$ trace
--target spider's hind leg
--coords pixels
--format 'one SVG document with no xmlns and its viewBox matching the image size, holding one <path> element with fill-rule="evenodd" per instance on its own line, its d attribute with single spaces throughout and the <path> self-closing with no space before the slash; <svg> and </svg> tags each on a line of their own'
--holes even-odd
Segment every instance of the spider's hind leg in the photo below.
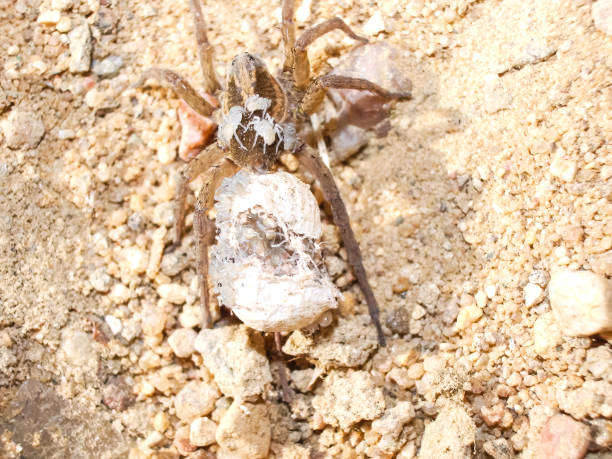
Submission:
<svg viewBox="0 0 612 459">
<path fill-rule="evenodd" d="M 379 307 L 368 280 L 363 264 L 361 251 L 350 224 L 350 219 L 338 188 L 329 169 L 317 154 L 305 144 L 298 156 L 301 164 L 316 177 L 321 187 L 325 199 L 330 205 L 332 211 L 334 223 L 339 227 L 342 239 L 347 252 L 348 261 L 354 272 L 367 303 L 370 316 L 377 332 L 379 344 L 384 347 L 386 343 L 379 317 Z"/>
</svg>

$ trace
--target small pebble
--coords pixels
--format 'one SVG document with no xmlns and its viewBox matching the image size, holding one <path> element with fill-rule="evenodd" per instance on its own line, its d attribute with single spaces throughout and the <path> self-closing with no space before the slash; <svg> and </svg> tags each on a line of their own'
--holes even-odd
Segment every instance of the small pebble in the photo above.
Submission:
<svg viewBox="0 0 612 459">
<path fill-rule="evenodd" d="M 135 274 L 141 274 L 145 272 L 148 265 L 148 257 L 147 253 L 140 249 L 136 247 L 129 247 L 122 250 L 122 258 L 126 261 L 129 271 Z"/>
<path fill-rule="evenodd" d="M 112 284 L 112 279 L 110 275 L 108 275 L 105 268 L 99 268 L 92 272 L 89 277 L 89 281 L 95 290 L 101 293 L 105 293 L 109 291 Z"/>
<path fill-rule="evenodd" d="M 72 28 L 72 22 L 69 16 L 62 16 L 56 26 L 56 30 L 61 33 L 65 33 L 69 32 Z"/>
<path fill-rule="evenodd" d="M 141 317 L 141 326 L 144 334 L 148 336 L 153 336 L 157 335 L 162 332 L 165 326 L 166 320 L 166 313 L 160 308 L 153 306 L 148 306 L 143 309 Z"/>
<path fill-rule="evenodd" d="M 155 430 L 161 433 L 165 432 L 166 430 L 169 426 L 169 419 L 166 413 L 162 411 L 156 414 L 153 420 L 153 426 Z"/>
<path fill-rule="evenodd" d="M 117 282 L 112 288 L 108 296 L 114 304 L 124 304 L 130 299 L 131 295 L 130 289 L 123 284 Z"/>
<path fill-rule="evenodd" d="M 530 307 L 539 303 L 544 297 L 544 290 L 540 286 L 536 284 L 528 283 L 525 287 L 523 292 L 524 296 L 525 306 Z"/>
<path fill-rule="evenodd" d="M 91 57 L 93 45 L 89 26 L 84 18 L 80 18 L 80 24 L 73 28 L 69 35 L 70 41 L 70 72 L 75 73 L 83 73 L 89 71 L 91 64 Z"/>
<path fill-rule="evenodd" d="M 577 171 L 577 166 L 575 161 L 569 160 L 564 159 L 557 156 L 552 162 L 550 167 L 550 171 L 553 176 L 565 182 L 572 182 L 574 178 Z"/>
<path fill-rule="evenodd" d="M 149 255 L 149 263 L 147 267 L 146 274 L 149 279 L 152 279 L 156 277 L 159 271 L 161 261 L 165 244 L 164 241 L 167 232 L 166 228 L 162 226 L 155 231 L 152 238 L 152 243 Z"/>
<path fill-rule="evenodd" d="M 199 417 L 192 421 L 190 428 L 190 433 L 189 438 L 191 443 L 196 446 L 203 447 L 215 443 L 215 433 L 217 429 L 217 423 L 206 417 Z"/>
<path fill-rule="evenodd" d="M 203 318 L 202 308 L 198 305 L 194 306 L 185 305 L 179 315 L 179 323 L 182 327 L 187 328 L 193 328 L 201 325 Z"/>
<path fill-rule="evenodd" d="M 4 135 L 8 147 L 12 149 L 32 149 L 38 146 L 45 133 L 45 127 L 39 115 L 27 110 L 17 108 L 12 110 L 6 119 L 0 121 L 0 128 Z"/>
<path fill-rule="evenodd" d="M 186 358 L 190 356 L 195 350 L 194 345 L 197 334 L 192 328 L 181 328 L 175 330 L 168 339 L 168 343 L 177 357 Z"/>
<path fill-rule="evenodd" d="M 95 61 L 93 65 L 93 72 L 98 76 L 103 78 L 107 78 L 112 77 L 117 75 L 120 69 L 123 65 L 123 58 L 119 56 L 112 55 L 107 57 L 101 61 Z"/>
<path fill-rule="evenodd" d="M 481 309 L 485 307 L 487 303 L 487 296 L 485 292 L 481 290 L 480 290 L 475 294 L 474 298 L 476 302 L 476 305 Z"/>
<path fill-rule="evenodd" d="M 549 296 L 553 312 L 558 323 L 564 333 L 571 336 L 587 336 L 612 331 L 612 281 L 603 276 L 587 271 L 576 271 L 565 269 L 553 273 L 549 285 Z"/>
<path fill-rule="evenodd" d="M 569 416 L 562 414 L 556 414 L 548 421 L 542 430 L 538 447 L 538 457 L 547 458 L 579 459 L 583 458 L 587 451 L 590 440 L 590 432 L 587 426 L 573 419 Z"/>
<path fill-rule="evenodd" d="M 219 392 L 213 384 L 195 381 L 191 381 L 177 394 L 174 400 L 174 404 L 176 412 L 176 416 L 183 421 L 189 422 L 198 417 L 208 415 L 215 408 L 215 403 L 220 396 Z"/>
<path fill-rule="evenodd" d="M 530 274 L 528 279 L 530 283 L 538 285 L 543 288 L 546 288 L 550 280 L 550 274 L 546 271 L 540 270 L 536 270 Z"/>
<path fill-rule="evenodd" d="M 181 304 L 185 303 L 188 292 L 188 287 L 179 284 L 173 283 L 168 284 L 163 284 L 158 287 L 157 291 L 160 297 L 166 301 L 173 304 Z"/>
<path fill-rule="evenodd" d="M 177 275 L 187 267 L 188 267 L 190 262 L 188 253 L 184 250 L 178 249 L 164 255 L 161 262 L 161 271 L 166 275 L 171 277 Z"/>
<path fill-rule="evenodd" d="M 176 448 L 178 452 L 181 456 L 188 456 L 198 448 L 190 442 L 190 428 L 187 426 L 180 426 L 176 431 L 173 442 L 173 444 Z"/>
<path fill-rule="evenodd" d="M 220 421 L 215 436 L 220 448 L 220 457 L 236 457 L 254 459 L 262 459 L 268 457 L 271 439 L 271 425 L 266 404 L 261 402 L 256 404 L 243 402 L 235 399 Z"/>
<path fill-rule="evenodd" d="M 60 21 L 61 15 L 60 11 L 54 10 L 49 10 L 45 11 L 41 11 L 37 19 L 37 23 L 44 25 L 55 25 Z"/>
<path fill-rule="evenodd" d="M 533 331 L 534 349 L 538 355 L 545 358 L 553 355 L 555 347 L 562 341 L 562 335 L 558 325 L 552 313 L 548 312 L 543 315 L 536 320 L 533 326 Z"/>
<path fill-rule="evenodd" d="M 498 403 L 492 406 L 483 406 L 480 411 L 481 417 L 489 427 L 496 425 L 502 420 L 504 413 L 504 403 Z"/>
<path fill-rule="evenodd" d="M 113 334 L 113 335 L 117 335 L 121 331 L 122 327 L 122 323 L 121 320 L 116 317 L 112 315 L 106 315 L 105 317 L 105 321 L 108 326 Z"/>
<path fill-rule="evenodd" d="M 601 31 L 609 36 L 612 36 L 612 0 L 598 0 L 592 4 L 592 16 L 594 21 L 595 27 Z"/>
<path fill-rule="evenodd" d="M 472 306 L 467 306 L 461 309 L 457 317 L 455 328 L 457 330 L 462 330 L 466 328 L 473 323 L 477 321 L 482 317 L 483 313 L 481 309 L 474 305 Z"/>
<path fill-rule="evenodd" d="M 385 24 L 381 12 L 377 10 L 371 17 L 364 25 L 362 29 L 364 34 L 368 35 L 373 36 L 385 31 Z"/>
<path fill-rule="evenodd" d="M 409 333 L 410 327 L 410 315 L 405 307 L 400 306 L 391 312 L 387 318 L 386 324 L 393 333 L 397 333 L 403 335 Z"/>
<path fill-rule="evenodd" d="M 79 367 L 97 362 L 97 354 L 94 347 L 94 343 L 92 337 L 87 333 L 79 331 L 68 331 L 63 333 L 62 334 L 62 338 L 61 349 L 67 361 L 75 367 Z"/>
<path fill-rule="evenodd" d="M 134 398 L 131 385 L 129 385 L 125 378 L 121 376 L 113 376 L 103 391 L 103 402 L 108 408 L 119 411 L 123 411 L 129 407 L 133 403 Z"/>
<path fill-rule="evenodd" d="M 449 402 L 438 414 L 435 421 L 428 424 L 423 434 L 419 456 L 420 459 L 441 459 L 439 458 L 467 459 L 473 457 L 472 452 L 472 446 L 475 441 L 476 427 L 471 417 L 463 406 L 457 403 Z"/>
</svg>

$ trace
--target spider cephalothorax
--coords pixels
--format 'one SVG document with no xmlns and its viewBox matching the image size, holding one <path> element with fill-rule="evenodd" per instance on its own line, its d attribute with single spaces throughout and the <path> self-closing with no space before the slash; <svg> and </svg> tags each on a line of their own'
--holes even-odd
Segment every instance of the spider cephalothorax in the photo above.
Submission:
<svg viewBox="0 0 612 459">
<path fill-rule="evenodd" d="M 197 199 L 194 212 L 194 226 L 197 244 L 197 263 L 204 316 L 204 326 L 211 327 L 212 319 L 209 304 L 208 276 L 209 272 L 208 250 L 215 238 L 215 226 L 206 213 L 214 206 L 215 191 L 226 177 L 233 176 L 240 167 L 256 173 L 269 172 L 283 151 L 295 153 L 301 165 L 315 176 L 332 210 L 334 222 L 338 225 L 348 256 L 348 261 L 364 294 L 381 346 L 385 343 L 376 300 L 367 279 L 360 250 L 350 225 L 349 217 L 337 187 L 329 170 L 317 153 L 298 139 L 296 134 L 312 114 L 320 107 L 328 88 L 338 88 L 367 90 L 389 99 L 406 99 L 410 93 L 392 93 L 367 80 L 330 74 L 312 78 L 306 49 L 315 39 L 332 30 L 341 30 L 356 41 L 367 42 L 364 38 L 358 36 L 339 18 L 333 18 L 308 29 L 296 40 L 293 19 L 293 0 L 282 0 L 282 31 L 285 53 L 283 70 L 278 79 L 271 75 L 261 59 L 249 53 L 240 53 L 229 63 L 225 88 L 217 80 L 213 65 L 213 46 L 207 41 L 206 27 L 199 0 L 190 0 L 191 9 L 195 19 L 196 35 L 205 84 L 206 97 L 202 97 L 179 75 L 169 70 L 155 69 L 150 73 L 168 83 L 197 116 L 211 118 L 217 108 L 216 100 L 222 100 L 222 115 L 218 117 L 218 128 L 212 132 L 212 141 L 202 142 L 202 151 L 186 166 L 178 191 L 174 245 L 180 244 L 185 222 L 186 200 L 190 182 L 200 175 L 206 174 L 206 179 Z M 289 247 L 278 248 L 279 263 L 296 260 Z M 258 328 L 263 331 L 288 330 L 282 327 L 266 329 L 265 324 Z M 292 267 L 279 265 L 281 274 Z M 305 320 L 296 320 L 295 327 L 302 326 Z M 247 218 L 244 225 L 250 225 L 252 221 Z M 275 337 L 278 345 L 280 336 Z"/>
</svg>

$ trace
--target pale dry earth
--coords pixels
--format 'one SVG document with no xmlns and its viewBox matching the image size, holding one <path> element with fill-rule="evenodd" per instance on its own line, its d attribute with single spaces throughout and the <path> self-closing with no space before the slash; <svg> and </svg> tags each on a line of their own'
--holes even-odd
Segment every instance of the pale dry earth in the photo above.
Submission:
<svg viewBox="0 0 612 459">
<path fill-rule="evenodd" d="M 269 338 L 228 323 L 200 335 L 192 235 L 175 254 L 161 256 L 171 237 L 173 193 L 182 162 L 176 155 L 180 136 L 176 98 L 167 88 L 133 88 L 144 69 L 154 66 L 172 68 L 199 85 L 197 51 L 186 1 L 1 0 L 0 13 L 0 457 L 208 457 L 215 452 L 220 457 L 497 457 L 609 457 L 612 444 L 612 351 L 608 335 L 612 329 L 612 46 L 610 1 L 396 1 L 312 0 L 298 10 L 298 28 L 338 14 L 373 41 L 398 46 L 413 86 L 413 98 L 394 107 L 388 136 L 371 138 L 366 148 L 333 170 L 347 204 L 387 331 L 388 347 L 378 348 L 360 292 L 351 275 L 330 225 L 325 232 L 328 267 L 345 296 L 332 327 L 318 334 L 293 333 L 285 345 L 296 397 L 290 405 L 281 402 Z M 274 71 L 281 65 L 282 48 L 277 1 L 209 1 L 204 7 L 221 77 L 232 55 L 245 50 L 259 54 Z M 317 41 L 310 50 L 311 61 L 320 73 L 355 44 L 336 31 Z"/>
</svg>

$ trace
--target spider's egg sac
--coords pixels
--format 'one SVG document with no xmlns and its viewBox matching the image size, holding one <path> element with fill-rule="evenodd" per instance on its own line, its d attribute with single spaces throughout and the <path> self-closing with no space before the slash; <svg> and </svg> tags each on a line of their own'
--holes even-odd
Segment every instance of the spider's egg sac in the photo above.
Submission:
<svg viewBox="0 0 612 459">
<path fill-rule="evenodd" d="M 258 174 L 242 170 L 232 177 L 224 180 L 215 195 L 217 236 L 216 243 L 210 250 L 210 277 L 221 304 L 231 309 L 240 320 L 250 327 L 262 331 L 292 331 L 312 324 L 327 310 L 336 308 L 339 292 L 329 277 L 322 260 L 320 247 L 321 225 L 318 205 L 308 186 L 292 175 L 284 172 Z"/>
</svg>

